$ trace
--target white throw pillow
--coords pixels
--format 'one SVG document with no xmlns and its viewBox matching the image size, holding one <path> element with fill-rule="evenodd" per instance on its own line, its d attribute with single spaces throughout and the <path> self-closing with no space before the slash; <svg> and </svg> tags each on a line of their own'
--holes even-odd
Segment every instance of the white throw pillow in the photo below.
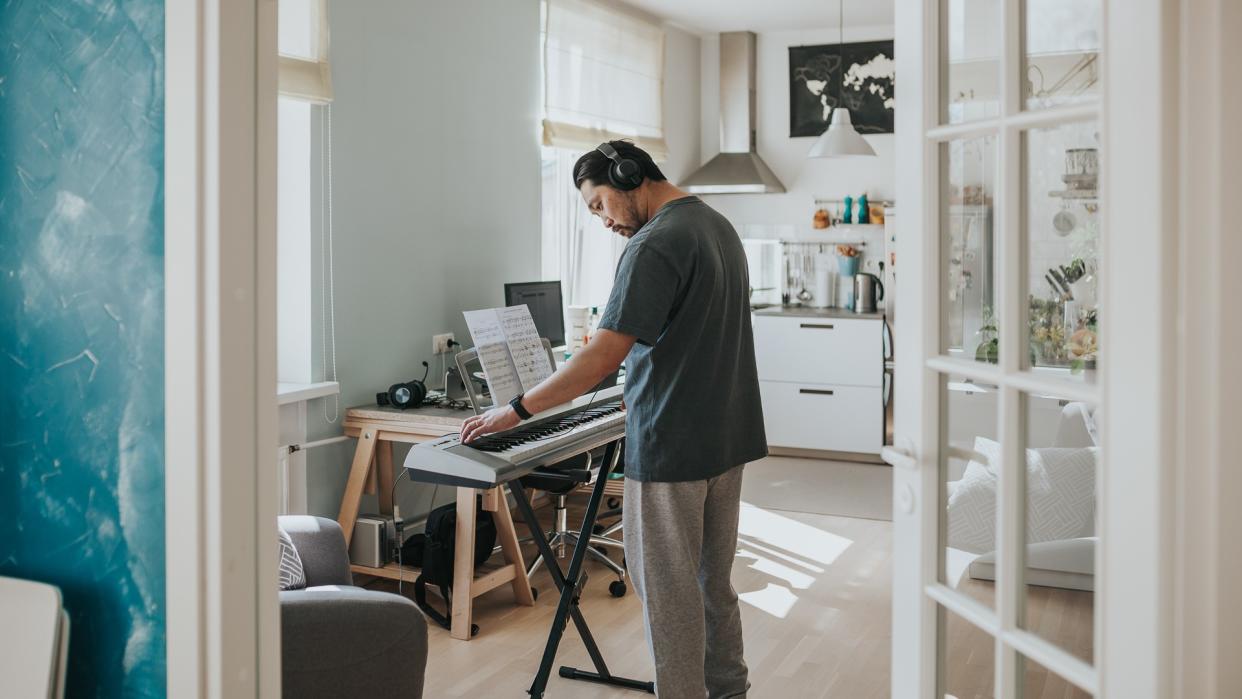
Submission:
<svg viewBox="0 0 1242 699">
<path fill-rule="evenodd" d="M 1046 448 L 1026 450 L 1027 492 L 1027 539 L 1029 543 L 1093 536 L 1095 511 L 1095 475 L 1098 452 L 1096 447 L 1082 448 Z M 971 552 L 984 553 L 995 549 L 996 510 L 999 443 L 980 437 L 975 440 L 974 451 L 988 459 L 987 466 L 971 460 L 961 480 L 950 485 L 948 503 L 948 546 Z"/>
<path fill-rule="evenodd" d="M 1027 542 L 1032 543 L 1095 536 L 1094 528 L 1096 493 L 1095 480 L 1098 452 L 1098 447 L 1080 448 L 1044 448 L 1027 450 Z"/>
<path fill-rule="evenodd" d="M 997 478 L 983 465 L 971 460 L 967 465 L 962 478 L 958 481 L 949 484 L 947 534 L 950 547 L 974 553 L 983 553 L 995 549 L 996 504 Z"/>
<path fill-rule="evenodd" d="M 280 554 L 279 571 L 279 577 L 280 591 L 306 588 L 306 582 L 303 564 L 297 551 L 289 535 L 282 529 L 278 529 Z"/>
</svg>

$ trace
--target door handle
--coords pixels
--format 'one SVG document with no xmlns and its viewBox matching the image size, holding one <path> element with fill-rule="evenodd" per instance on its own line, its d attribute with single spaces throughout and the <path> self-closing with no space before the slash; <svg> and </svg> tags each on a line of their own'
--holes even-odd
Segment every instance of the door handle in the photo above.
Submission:
<svg viewBox="0 0 1242 699">
<path fill-rule="evenodd" d="M 834 391 L 825 389 L 811 389 L 803 388 L 798 390 L 800 394 L 827 395 L 834 395 Z"/>
<path fill-rule="evenodd" d="M 908 445 L 908 441 L 904 440 L 903 447 L 892 446 L 883 446 L 881 452 L 881 459 L 892 466 L 912 470 L 917 470 L 918 466 L 918 461 L 908 449 L 904 447 Z"/>
<path fill-rule="evenodd" d="M 834 329 L 834 325 L 832 324 L 801 323 L 799 328 L 808 329 Z"/>
</svg>

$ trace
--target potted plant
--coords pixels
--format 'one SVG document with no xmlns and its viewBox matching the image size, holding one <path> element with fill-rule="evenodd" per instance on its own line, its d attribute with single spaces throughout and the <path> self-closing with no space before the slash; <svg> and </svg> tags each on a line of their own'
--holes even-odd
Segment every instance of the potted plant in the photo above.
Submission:
<svg viewBox="0 0 1242 699">
<path fill-rule="evenodd" d="M 980 340 L 976 348 L 975 356 L 976 361 L 986 362 L 996 364 L 999 360 L 999 348 L 998 329 L 991 309 L 988 305 L 982 309 L 983 323 L 978 332 Z"/>
<path fill-rule="evenodd" d="M 1095 370 L 1098 351 L 1097 318 L 1096 311 L 1092 310 L 1087 315 L 1086 322 L 1071 335 L 1068 344 L 1068 353 L 1072 357 L 1071 364 L 1072 373 L 1076 374 L 1086 371 L 1090 372 Z"/>
</svg>

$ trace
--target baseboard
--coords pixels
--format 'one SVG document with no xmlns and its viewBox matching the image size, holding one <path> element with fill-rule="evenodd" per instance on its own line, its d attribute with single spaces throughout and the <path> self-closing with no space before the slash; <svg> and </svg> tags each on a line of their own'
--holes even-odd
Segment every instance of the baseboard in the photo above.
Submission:
<svg viewBox="0 0 1242 699">
<path fill-rule="evenodd" d="M 879 454 L 848 452 L 769 446 L 769 456 L 785 456 L 789 457 L 822 459 L 882 465 L 889 465 L 881 459 Z"/>
</svg>

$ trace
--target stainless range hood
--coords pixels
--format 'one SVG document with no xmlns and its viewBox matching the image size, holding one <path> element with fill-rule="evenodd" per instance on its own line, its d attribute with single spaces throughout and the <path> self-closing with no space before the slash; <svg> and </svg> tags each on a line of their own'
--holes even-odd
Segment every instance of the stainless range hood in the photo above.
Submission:
<svg viewBox="0 0 1242 699">
<path fill-rule="evenodd" d="M 756 135 L 755 128 L 756 101 L 755 88 L 756 64 L 756 35 L 751 32 L 729 32 L 720 35 L 720 153 L 683 181 L 680 186 L 688 192 L 704 194 L 749 193 L 785 193 L 785 188 L 755 150 Z"/>
</svg>

